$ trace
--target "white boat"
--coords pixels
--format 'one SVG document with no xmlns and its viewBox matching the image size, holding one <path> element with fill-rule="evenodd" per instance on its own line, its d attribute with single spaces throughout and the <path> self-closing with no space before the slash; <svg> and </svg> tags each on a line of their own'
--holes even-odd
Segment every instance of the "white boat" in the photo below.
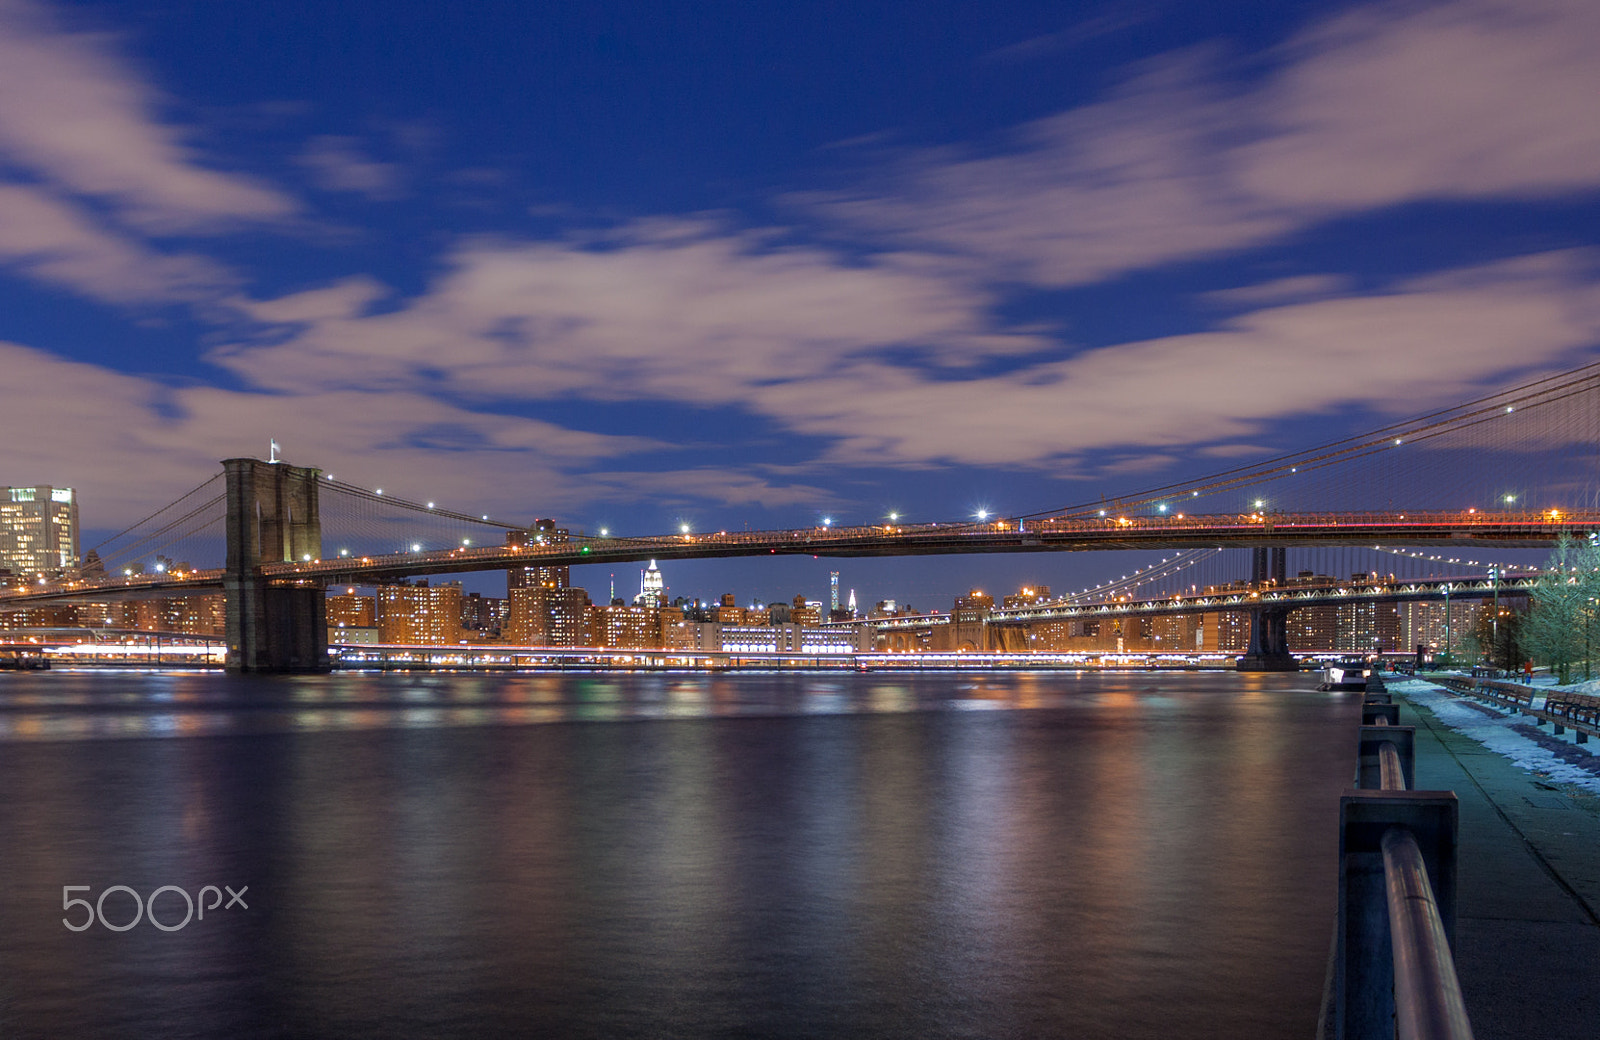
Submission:
<svg viewBox="0 0 1600 1040">
<path fill-rule="evenodd" d="M 1325 664 L 1322 670 L 1322 681 L 1318 689 L 1325 690 L 1342 690 L 1365 689 L 1367 682 L 1369 671 L 1364 664 L 1348 663 L 1331 664 Z"/>
</svg>

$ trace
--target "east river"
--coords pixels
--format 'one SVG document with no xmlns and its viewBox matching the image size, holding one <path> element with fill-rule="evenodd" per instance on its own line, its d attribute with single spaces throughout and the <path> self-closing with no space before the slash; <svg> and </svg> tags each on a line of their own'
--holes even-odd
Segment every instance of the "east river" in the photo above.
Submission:
<svg viewBox="0 0 1600 1040">
<path fill-rule="evenodd" d="M 824 674 L 362 675 L 261 679 L 199 673 L 61 672 L 0 675 L 0 1037 L 879 1037 L 1308 1038 L 1313 1035 L 1333 920 L 1337 800 L 1353 769 L 1360 696 L 1315 693 L 1315 676 L 1216 673 Z"/>
</svg>

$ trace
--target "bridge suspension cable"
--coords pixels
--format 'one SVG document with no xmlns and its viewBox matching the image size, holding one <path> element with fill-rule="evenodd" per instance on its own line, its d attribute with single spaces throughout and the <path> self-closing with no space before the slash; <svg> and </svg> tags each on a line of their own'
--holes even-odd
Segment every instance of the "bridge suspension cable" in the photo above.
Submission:
<svg viewBox="0 0 1600 1040">
<path fill-rule="evenodd" d="M 120 531 L 104 539 L 88 550 L 97 552 L 111 543 L 164 513 L 180 505 L 190 498 L 206 489 L 224 478 L 225 473 L 219 472 L 182 495 L 177 499 L 163 506 Z"/>
<path fill-rule="evenodd" d="M 221 547 L 209 542 L 220 542 L 221 528 L 225 515 L 226 492 L 219 486 L 225 475 L 218 473 L 183 495 L 114 535 L 103 540 L 89 550 L 97 554 L 108 571 L 123 567 L 139 557 L 188 555 L 192 548 L 219 558 L 202 562 L 220 564 Z M 130 541 L 122 541 L 131 535 L 138 535 Z M 189 508 L 182 512 L 176 512 L 187 504 Z M 149 526 L 157 520 L 163 521 L 157 526 Z M 215 527 L 215 537 L 207 537 Z M 198 504 L 189 504 L 198 497 Z"/>
<path fill-rule="evenodd" d="M 1589 451 L 1584 460 L 1593 471 L 1600 460 L 1592 452 L 1600 414 L 1600 361 L 1573 370 L 1541 378 L 1458 405 L 1437 410 L 1303 450 L 1277 455 L 1257 463 L 1218 471 L 1199 478 L 1144 488 L 1115 498 L 1023 514 L 1013 519 L 1076 518 L 1111 510 L 1128 511 L 1149 508 L 1180 510 L 1199 499 L 1306 475 L 1361 460 L 1390 455 L 1394 449 L 1425 442 L 1471 454 L 1507 453 L 1525 456 L 1529 451 L 1564 443 Z M 1532 426 L 1528 418 L 1530 412 L 1553 416 L 1553 406 L 1575 401 L 1589 406 L 1582 414 L 1567 417 L 1568 429 Z M 1418 477 L 1427 474 L 1430 488 L 1439 484 L 1440 467 L 1416 462 L 1392 475 L 1413 491 Z M 1503 438 L 1479 442 L 1471 440 L 1481 426 L 1505 430 Z M 1367 489 L 1378 484 L 1369 477 L 1352 482 L 1352 488 Z M 1585 430 L 1575 429 L 1578 422 L 1585 421 Z"/>
<path fill-rule="evenodd" d="M 471 524 L 513 531 L 525 529 L 524 525 L 496 520 L 486 515 L 473 515 L 436 507 L 433 503 L 426 503 L 384 494 L 379 490 L 370 490 L 364 487 L 326 477 L 320 486 L 325 490 L 330 490 L 362 500 L 400 510 L 408 510 L 421 514 Z"/>
</svg>

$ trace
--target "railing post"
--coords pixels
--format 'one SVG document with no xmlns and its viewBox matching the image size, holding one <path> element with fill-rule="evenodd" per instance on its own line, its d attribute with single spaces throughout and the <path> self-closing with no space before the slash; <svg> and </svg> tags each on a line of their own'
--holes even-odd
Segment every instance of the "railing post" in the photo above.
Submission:
<svg viewBox="0 0 1600 1040">
<path fill-rule="evenodd" d="M 1383 719 L 1389 726 L 1398 726 L 1399 716 L 1399 706 L 1391 703 L 1377 703 L 1368 698 L 1363 705 L 1362 712 L 1362 723 L 1363 727 L 1376 725 L 1379 718 Z"/>
<path fill-rule="evenodd" d="M 1414 785 L 1414 746 L 1415 728 L 1409 726 L 1379 725 L 1363 725 L 1360 729 L 1358 786 L 1365 791 L 1381 788 L 1380 747 L 1386 742 L 1394 745 L 1398 753 L 1407 789 Z"/>
</svg>

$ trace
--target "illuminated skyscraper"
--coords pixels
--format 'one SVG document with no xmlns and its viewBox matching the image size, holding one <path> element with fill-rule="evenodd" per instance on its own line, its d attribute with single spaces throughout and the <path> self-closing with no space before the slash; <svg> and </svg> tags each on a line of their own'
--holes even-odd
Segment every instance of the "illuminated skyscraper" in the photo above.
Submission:
<svg viewBox="0 0 1600 1040">
<path fill-rule="evenodd" d="M 666 589 L 662 575 L 655 560 L 651 560 L 647 569 L 641 573 L 641 589 L 634 601 L 636 605 L 651 607 L 664 606 Z"/>
<path fill-rule="evenodd" d="M 73 489 L 45 486 L 0 488 L 0 567 L 19 575 L 56 572 L 77 568 L 79 564 L 79 526 L 77 500 Z"/>
</svg>

